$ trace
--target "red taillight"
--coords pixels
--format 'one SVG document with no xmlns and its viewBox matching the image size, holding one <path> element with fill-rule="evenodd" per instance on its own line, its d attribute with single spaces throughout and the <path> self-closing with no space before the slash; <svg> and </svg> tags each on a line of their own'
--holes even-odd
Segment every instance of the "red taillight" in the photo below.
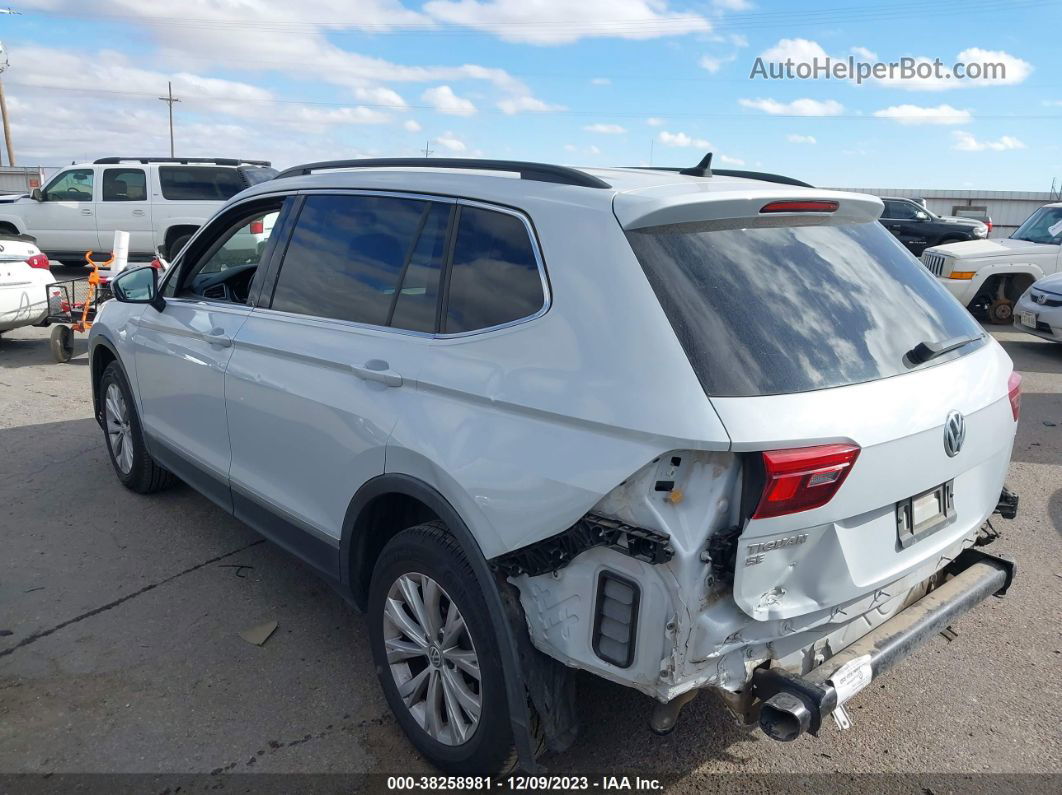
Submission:
<svg viewBox="0 0 1062 795">
<path fill-rule="evenodd" d="M 26 263 L 33 268 L 38 268 L 47 270 L 50 269 L 50 263 L 48 257 L 42 253 L 33 255 L 26 259 Z"/>
<path fill-rule="evenodd" d="M 1022 376 L 1017 372 L 1012 372 L 1008 380 L 1008 396 L 1012 411 L 1012 415 L 1015 422 L 1019 421 L 1021 405 L 1021 390 Z"/>
<path fill-rule="evenodd" d="M 250 222 L 249 226 L 249 230 L 251 234 L 264 234 L 264 221 L 261 219 Z"/>
<path fill-rule="evenodd" d="M 993 226 L 993 224 L 990 220 L 985 222 L 987 227 L 987 234 L 991 233 Z"/>
<path fill-rule="evenodd" d="M 769 451 L 762 453 L 766 484 L 753 518 L 760 519 L 803 511 L 822 506 L 832 499 L 849 473 L 860 451 L 858 446 L 843 444 L 831 444 L 811 447 Z"/>
<path fill-rule="evenodd" d="M 807 200 L 787 200 L 768 203 L 761 208 L 760 213 L 818 212 L 835 212 L 839 206 L 837 201 Z"/>
</svg>

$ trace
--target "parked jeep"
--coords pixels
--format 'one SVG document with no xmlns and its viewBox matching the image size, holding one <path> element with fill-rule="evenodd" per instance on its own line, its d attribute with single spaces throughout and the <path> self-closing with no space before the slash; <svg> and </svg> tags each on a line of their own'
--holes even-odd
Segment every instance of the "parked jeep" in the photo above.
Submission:
<svg viewBox="0 0 1062 795">
<path fill-rule="evenodd" d="M 27 195 L 0 198 L 0 233 L 32 235 L 50 259 L 82 264 L 85 251 L 110 252 L 115 229 L 130 232 L 130 259 L 147 259 L 157 250 L 172 259 L 199 227 L 226 201 L 246 188 L 272 178 L 277 173 L 266 161 L 200 158 L 133 158 L 107 157 L 88 164 L 75 164 L 61 169 L 44 186 Z"/>
<path fill-rule="evenodd" d="M 1052 203 L 1038 209 L 1008 238 L 977 241 L 938 246 L 927 249 L 921 257 L 922 262 L 959 301 L 977 315 L 999 324 L 1011 323 L 1015 303 L 1036 280 L 1062 270 L 1062 203 Z"/>
<path fill-rule="evenodd" d="M 645 169 L 578 169 L 523 162 L 414 159 L 332 161 L 295 167 L 236 196 L 194 236 L 163 276 L 149 267 L 120 273 L 89 335 L 94 408 L 116 478 L 133 492 L 154 493 L 179 478 L 313 567 L 362 611 L 382 690 L 401 727 L 424 757 L 452 774 L 493 774 L 518 764 L 533 771 L 537 750 L 562 750 L 576 739 L 575 671 L 582 670 L 638 690 L 656 701 L 650 727 L 661 734 L 673 728 L 683 704 L 703 688 L 717 692 L 740 719 L 785 742 L 818 730 L 831 717 L 849 726 L 846 703 L 873 680 L 972 607 L 1009 586 L 1014 564 L 985 550 L 984 523 L 996 509 L 1012 517 L 1017 502 L 1003 489 L 1019 414 L 1020 379 L 1004 350 L 877 223 L 882 203 L 871 195 L 819 190 L 779 175 L 711 170 L 709 160 L 677 174 Z M 256 253 L 233 241 L 240 228 L 276 213 L 267 244 Z M 932 694 L 894 693 L 914 713 L 936 710 Z"/>
<path fill-rule="evenodd" d="M 882 197 L 884 208 L 879 221 L 917 257 L 925 248 L 942 244 L 987 238 L 989 225 L 975 219 L 936 215 L 923 206 L 912 200 L 904 198 Z"/>
</svg>

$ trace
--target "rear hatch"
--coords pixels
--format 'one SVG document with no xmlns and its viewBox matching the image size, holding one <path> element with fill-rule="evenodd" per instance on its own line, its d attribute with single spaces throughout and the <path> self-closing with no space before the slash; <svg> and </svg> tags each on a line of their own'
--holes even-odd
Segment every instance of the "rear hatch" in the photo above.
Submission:
<svg viewBox="0 0 1062 795">
<path fill-rule="evenodd" d="M 744 463 L 744 504 L 734 577 L 734 600 L 749 615 L 760 620 L 789 618 L 839 606 L 921 569 L 927 575 L 947 562 L 944 557 L 964 537 L 975 531 L 996 505 L 1009 460 L 1015 427 L 1008 391 L 1012 366 L 1006 354 L 875 219 L 878 211 L 865 198 L 805 192 L 800 198 L 826 203 L 792 204 L 798 196 L 760 197 L 741 215 L 702 197 L 700 209 L 682 202 L 680 223 L 668 223 L 666 208 L 626 218 L 627 235 L 694 369 Z M 810 481 L 771 475 L 771 469 L 818 455 L 824 452 L 843 455 Z M 760 504 L 771 482 L 781 502 Z"/>
</svg>

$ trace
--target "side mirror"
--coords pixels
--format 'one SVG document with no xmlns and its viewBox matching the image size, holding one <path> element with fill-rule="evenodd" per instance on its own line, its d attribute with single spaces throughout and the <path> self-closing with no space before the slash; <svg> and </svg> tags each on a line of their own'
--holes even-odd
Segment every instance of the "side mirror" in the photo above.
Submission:
<svg viewBox="0 0 1062 795">
<path fill-rule="evenodd" d="M 154 267 L 146 266 L 124 271 L 111 282 L 112 291 L 116 300 L 123 303 L 142 304 L 147 304 L 161 312 L 166 303 L 158 291 L 158 271 Z"/>
<path fill-rule="evenodd" d="M 31 190 L 30 197 L 34 200 L 39 202 L 43 200 L 43 194 L 40 188 L 38 187 Z"/>
<path fill-rule="evenodd" d="M 922 211 L 916 211 L 915 216 L 917 220 L 924 221 L 928 220 L 929 216 L 926 212 Z"/>
</svg>

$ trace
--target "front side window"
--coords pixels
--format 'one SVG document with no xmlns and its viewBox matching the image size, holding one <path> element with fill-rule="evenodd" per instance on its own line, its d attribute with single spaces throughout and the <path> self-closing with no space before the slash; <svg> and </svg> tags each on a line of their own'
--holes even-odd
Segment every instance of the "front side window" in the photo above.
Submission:
<svg viewBox="0 0 1062 795">
<path fill-rule="evenodd" d="M 196 166 L 159 166 L 160 186 L 164 199 L 172 201 L 224 201 L 234 196 L 245 188 L 247 184 L 235 168 Z"/>
<path fill-rule="evenodd" d="M 390 197 L 357 195 L 316 195 L 307 197 L 298 218 L 280 270 L 271 307 L 276 310 L 385 327 L 393 313 L 404 322 L 423 327 L 427 321 L 426 303 L 434 303 L 435 284 L 422 269 L 432 270 L 441 258 L 440 236 L 441 211 L 432 212 L 433 202 Z M 404 273 L 409 281 L 410 291 L 395 293 Z M 428 231 L 424 248 L 416 244 L 424 231 Z"/>
<path fill-rule="evenodd" d="M 527 227 L 521 219 L 511 214 L 472 206 L 462 206 L 460 212 L 446 304 L 444 333 L 457 333 L 491 328 L 535 315 L 544 307 L 545 297 L 541 275 Z"/>
<path fill-rule="evenodd" d="M 42 200 L 47 201 L 93 201 L 93 169 L 73 169 L 57 176 L 45 189 L 42 193 Z"/>
<path fill-rule="evenodd" d="M 146 175 L 143 169 L 131 168 L 109 168 L 104 170 L 102 182 L 102 198 L 104 202 L 146 201 L 147 195 Z"/>
<path fill-rule="evenodd" d="M 1014 239 L 1031 242 L 1057 245 L 1062 243 L 1062 207 L 1046 207 L 1038 210 L 1023 223 L 1011 236 Z"/>
<path fill-rule="evenodd" d="M 794 393 L 865 382 L 901 374 L 910 369 L 904 355 L 919 343 L 981 337 L 982 331 L 966 310 L 877 222 L 841 225 L 739 226 L 735 221 L 633 230 L 626 235 L 706 392 L 712 396 L 750 396 Z M 978 346 L 972 343 L 921 366 L 932 366 L 970 353 Z"/>
</svg>

